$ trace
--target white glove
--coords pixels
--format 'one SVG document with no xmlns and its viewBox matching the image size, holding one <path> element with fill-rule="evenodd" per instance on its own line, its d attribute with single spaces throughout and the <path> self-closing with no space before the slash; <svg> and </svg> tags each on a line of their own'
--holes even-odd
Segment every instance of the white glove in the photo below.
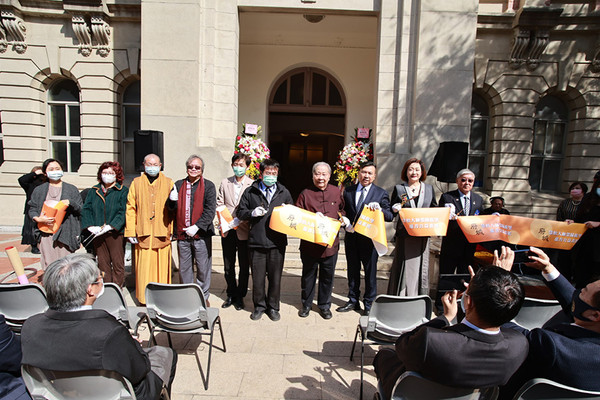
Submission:
<svg viewBox="0 0 600 400">
<path fill-rule="evenodd" d="M 349 223 L 344 227 L 346 232 L 350 233 L 354 233 L 354 231 L 355 231 L 353 226 Z"/>
<path fill-rule="evenodd" d="M 321 218 L 325 218 L 325 216 L 320 212 L 316 212 L 316 216 Z"/>
<path fill-rule="evenodd" d="M 449 220 L 455 220 L 457 217 L 456 212 L 455 214 L 456 209 L 454 204 L 450 203 L 445 203 L 444 206 L 450 208 L 450 213 Z"/>
<path fill-rule="evenodd" d="M 192 237 L 196 235 L 196 234 L 199 230 L 198 226 L 194 225 L 192 225 L 188 227 L 183 229 L 188 236 Z"/>
<path fill-rule="evenodd" d="M 97 236 L 102 229 L 100 226 L 89 226 L 87 229 L 89 232 Z"/>
<path fill-rule="evenodd" d="M 342 226 L 347 227 L 351 225 L 350 221 L 347 217 L 343 216 L 341 217 L 342 221 Z"/>
<path fill-rule="evenodd" d="M 491 214 L 495 216 L 500 216 L 500 214 L 501 213 L 495 212 Z"/>
<path fill-rule="evenodd" d="M 392 207 L 393 212 L 397 213 L 401 210 L 402 206 L 402 204 L 400 203 L 395 203 Z"/>
<path fill-rule="evenodd" d="M 259 217 L 264 215 L 268 212 L 267 211 L 264 207 L 260 206 L 254 209 L 251 214 L 252 217 Z"/>
<path fill-rule="evenodd" d="M 98 234 L 98 235 L 102 235 L 108 232 L 113 229 L 112 226 L 108 225 L 104 225 Z"/>
<path fill-rule="evenodd" d="M 169 198 L 170 200 L 174 201 L 178 201 L 178 193 L 175 187 L 174 187 L 170 193 Z"/>
<path fill-rule="evenodd" d="M 132 244 L 138 244 L 138 241 L 136 237 L 127 237 L 128 241 Z"/>
<path fill-rule="evenodd" d="M 372 202 L 367 205 L 367 207 L 372 211 L 382 210 L 381 209 L 381 207 L 379 203 L 375 202 Z"/>
<path fill-rule="evenodd" d="M 239 226 L 240 224 L 240 220 L 236 217 L 235 217 L 232 222 L 229 223 L 229 228 L 232 229 L 233 229 Z"/>
</svg>

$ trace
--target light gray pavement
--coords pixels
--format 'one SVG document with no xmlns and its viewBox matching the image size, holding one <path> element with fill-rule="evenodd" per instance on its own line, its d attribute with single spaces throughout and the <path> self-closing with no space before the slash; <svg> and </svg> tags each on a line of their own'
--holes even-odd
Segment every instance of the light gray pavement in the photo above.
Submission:
<svg viewBox="0 0 600 400">
<path fill-rule="evenodd" d="M 288 249 L 282 283 L 281 308 L 281 321 L 273 322 L 265 314 L 260 321 L 252 321 L 249 317 L 252 310 L 251 290 L 246 297 L 246 310 L 237 311 L 233 306 L 226 309 L 220 308 L 226 296 L 222 261 L 213 265 L 210 302 L 212 307 L 219 307 L 225 338 L 227 352 L 222 352 L 220 337 L 215 333 L 209 388 L 205 390 L 194 352 L 196 351 L 205 374 L 208 351 L 208 337 L 203 335 L 201 342 L 197 335 L 173 335 L 173 345 L 179 355 L 177 372 L 172 391 L 172 400 L 221 399 L 358 399 L 360 384 L 360 341 L 355 352 L 355 359 L 350 362 L 349 357 L 359 316 L 357 312 L 337 313 L 334 309 L 346 302 L 347 284 L 344 255 L 340 254 L 342 268 L 338 267 L 335 278 L 332 309 L 333 318 L 329 320 L 322 319 L 315 304 L 308 318 L 300 318 L 297 314 L 300 304 L 300 282 L 301 268 L 294 262 L 297 257 L 297 242 L 292 241 Z M 371 362 L 379 346 L 367 346 L 365 356 L 365 374 L 364 399 L 371 399 L 376 389 L 376 380 Z M 378 293 L 385 293 L 387 286 L 386 272 L 382 272 L 378 282 Z M 220 255 L 220 240 L 215 236 L 213 252 L 216 260 Z M 158 335 L 159 345 L 168 345 L 166 334 Z M 143 326 L 140 335 L 144 339 L 148 338 L 148 329 Z M 389 264 L 390 260 L 387 256 L 383 263 Z M 131 296 L 126 296 L 133 306 Z"/>
</svg>

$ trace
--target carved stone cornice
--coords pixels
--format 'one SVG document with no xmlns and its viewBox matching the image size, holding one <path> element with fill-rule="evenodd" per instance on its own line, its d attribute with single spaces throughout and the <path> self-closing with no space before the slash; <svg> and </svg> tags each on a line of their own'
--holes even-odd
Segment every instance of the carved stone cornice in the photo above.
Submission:
<svg viewBox="0 0 600 400">
<path fill-rule="evenodd" d="M 0 53 L 2 53 L 6 52 L 8 45 L 7 37 L 6 36 L 6 32 L 1 23 L 0 26 Z"/>
<path fill-rule="evenodd" d="M 517 69 L 526 63 L 528 70 L 534 70 L 540 64 L 542 55 L 550 40 L 550 30 L 557 26 L 563 9 L 558 8 L 537 7 L 533 8 L 523 8 L 516 13 L 513 23 L 513 30 L 514 34 L 509 62 L 509 64 L 513 69 Z"/>
<path fill-rule="evenodd" d="M 91 25 L 92 33 L 93 37 L 97 43 L 98 47 L 98 52 L 102 57 L 106 57 L 110 52 L 110 27 L 108 23 L 104 21 L 103 17 L 96 16 L 91 17 Z"/>
<path fill-rule="evenodd" d="M 8 11 L 1 11 L 0 16 L 2 29 L 2 33 L 0 36 L 0 49 L 5 48 L 1 51 L 6 51 L 8 44 L 12 44 L 13 50 L 22 55 L 27 49 L 27 45 L 25 41 L 26 35 L 26 28 L 23 20 L 12 12 Z"/>
<path fill-rule="evenodd" d="M 82 55 L 87 57 L 91 54 L 92 49 L 96 48 L 99 55 L 105 58 L 110 52 L 110 25 L 100 16 L 92 16 L 89 23 L 83 15 L 76 15 L 72 17 L 72 25 L 79 44 L 79 48 Z"/>
<path fill-rule="evenodd" d="M 79 43 L 79 49 L 82 55 L 87 57 L 91 54 L 92 48 L 92 40 L 89 27 L 86 22 L 84 17 L 80 15 L 72 16 L 72 27 L 75 34 Z"/>
</svg>

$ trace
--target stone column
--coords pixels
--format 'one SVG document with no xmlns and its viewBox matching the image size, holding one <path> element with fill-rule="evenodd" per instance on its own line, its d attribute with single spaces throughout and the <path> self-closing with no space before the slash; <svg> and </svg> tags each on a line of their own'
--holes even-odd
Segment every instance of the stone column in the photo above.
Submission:
<svg viewBox="0 0 600 400">
<path fill-rule="evenodd" d="M 183 176 L 183 163 L 190 154 L 196 153 L 203 157 L 207 166 L 205 177 L 214 180 L 222 175 L 217 170 L 227 166 L 237 130 L 237 107 L 238 54 L 239 32 L 236 0 L 199 0 L 193 1 L 175 0 L 168 2 L 160 0 L 142 0 L 141 103 L 141 129 L 163 130 L 165 142 L 165 172 L 172 177 Z"/>
</svg>

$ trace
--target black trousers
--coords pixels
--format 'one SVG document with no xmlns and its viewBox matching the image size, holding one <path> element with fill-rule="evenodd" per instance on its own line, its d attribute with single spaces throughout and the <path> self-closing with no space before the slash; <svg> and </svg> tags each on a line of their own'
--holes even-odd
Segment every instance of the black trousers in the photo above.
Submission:
<svg viewBox="0 0 600 400">
<path fill-rule="evenodd" d="M 255 311 L 271 309 L 279 311 L 280 307 L 280 300 L 281 280 L 285 254 L 285 248 L 272 248 L 268 249 L 258 248 L 249 248 L 252 277 L 253 301 Z M 268 286 L 266 289 L 267 280 L 268 278 Z"/>
<path fill-rule="evenodd" d="M 235 299 L 240 299 L 245 297 L 247 293 L 249 277 L 249 258 L 248 253 L 247 240 L 240 240 L 235 231 L 230 231 L 226 236 L 221 238 L 224 264 L 224 275 L 227 285 L 226 295 Z M 239 269 L 239 276 L 236 282 L 235 262 L 236 264 L 236 252 L 237 254 Z"/>
<path fill-rule="evenodd" d="M 301 296 L 303 307 L 311 307 L 314 298 L 317 275 L 319 280 L 318 291 L 318 307 L 322 310 L 328 310 L 330 309 L 335 267 L 337 260 L 337 253 L 329 257 L 317 258 L 301 253 L 302 266 L 301 289 L 302 287 Z"/>
<path fill-rule="evenodd" d="M 362 263 L 365 273 L 365 290 L 363 298 L 364 304 L 366 309 L 370 309 L 372 303 L 376 297 L 377 285 L 376 275 L 377 271 L 378 254 L 370 238 L 357 233 L 347 233 L 345 237 L 345 250 L 346 254 L 348 283 L 349 288 L 348 297 L 350 302 L 357 304 L 360 298 L 360 289 L 361 279 L 360 272 Z"/>
</svg>

